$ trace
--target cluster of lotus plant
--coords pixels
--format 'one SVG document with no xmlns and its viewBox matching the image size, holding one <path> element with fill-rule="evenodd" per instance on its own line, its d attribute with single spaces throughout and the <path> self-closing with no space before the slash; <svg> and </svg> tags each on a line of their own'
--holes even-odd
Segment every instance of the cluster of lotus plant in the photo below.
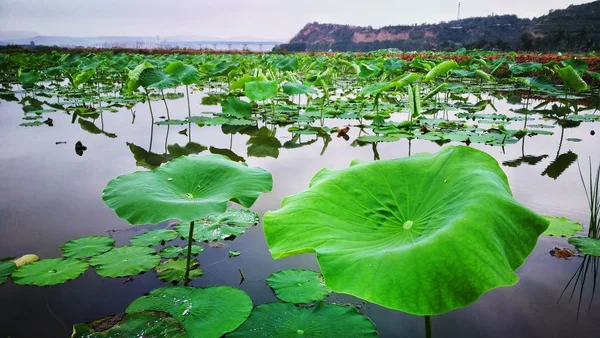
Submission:
<svg viewBox="0 0 600 338">
<path fill-rule="evenodd" d="M 119 176 L 108 183 L 101 196 L 108 207 L 132 225 L 155 225 L 177 220 L 179 225 L 147 231 L 130 239 L 131 246 L 114 247 L 114 240 L 107 236 L 93 236 L 73 240 L 63 244 L 63 258 L 40 259 L 31 255 L 16 261 L 0 260 L 0 283 L 10 276 L 15 284 L 44 286 L 65 282 L 78 276 L 92 266 L 101 277 L 127 277 L 155 269 L 160 280 L 183 284 L 159 288 L 135 300 L 121 314 L 74 326 L 74 337 L 146 336 L 159 337 L 333 337 L 377 337 L 374 324 L 354 308 L 324 302 L 330 292 L 347 294 L 383 307 L 425 317 L 426 336 L 431 336 L 431 317 L 473 304 L 487 291 L 519 282 L 515 270 L 525 262 L 541 234 L 570 236 L 582 230 L 582 226 L 558 217 L 542 217 L 514 200 L 506 175 L 493 157 L 467 145 L 477 143 L 505 146 L 530 136 L 549 134 L 547 125 L 532 125 L 533 114 L 567 129 L 588 121 L 598 121 L 598 102 L 589 100 L 594 89 L 585 81 L 600 81 L 600 74 L 589 70 L 586 60 L 573 58 L 545 63 L 517 63 L 509 57 L 477 52 L 462 60 L 415 57 L 409 60 L 381 54 L 295 55 L 186 55 L 150 56 L 122 54 L 79 55 L 54 52 L 46 54 L 0 54 L 1 99 L 23 104 L 25 126 L 51 125 L 42 117 L 59 110 L 71 115 L 84 130 L 116 138 L 94 124 L 104 113 L 126 107 L 132 110 L 137 103 L 147 103 L 153 125 L 221 126 L 232 134 L 252 128 L 247 156 L 277 156 L 282 146 L 268 127 L 258 128 L 259 121 L 286 127 L 295 135 L 288 147 L 303 147 L 298 135 L 316 135 L 324 140 L 323 154 L 333 133 L 343 134 L 342 128 L 325 126 L 325 119 L 358 120 L 358 127 L 373 134 L 361 135 L 352 143 L 357 146 L 417 138 L 439 143 L 462 142 L 468 146 L 446 146 L 436 153 L 382 161 L 356 162 L 341 170 L 322 169 L 313 178 L 308 189 L 285 198 L 280 209 L 265 213 L 263 220 L 265 238 L 274 259 L 315 252 L 321 271 L 286 270 L 273 274 L 266 280 L 281 302 L 253 306 L 250 296 L 235 288 L 220 286 L 201 288 L 189 286 L 190 281 L 201 276 L 200 262 L 193 257 L 203 252 L 199 243 L 234 238 L 259 221 L 259 216 L 248 209 L 273 186 L 271 174 L 262 168 L 250 167 L 234 153 L 210 147 L 211 155 L 194 156 L 208 148 L 191 142 L 160 156 L 128 143 L 137 161 L 150 170 Z M 590 236 L 569 239 L 583 254 L 598 255 L 599 170 L 594 181 L 590 172 Z M 189 91 L 204 91 L 203 105 L 219 105 L 222 111 L 208 116 L 193 116 Z M 496 97 L 524 106 L 513 111 L 517 116 L 479 113 L 493 105 Z M 183 119 L 172 118 L 167 101 L 187 97 L 188 115 Z M 166 118 L 156 121 L 152 101 L 163 102 Z M 158 252 L 153 248 L 179 238 L 187 242 L 183 245 L 168 245 Z M 511 130 L 504 125 L 523 120 L 523 129 Z M 51 102 L 44 100 L 48 95 L 65 97 L 65 102 Z M 546 173 L 555 179 L 562 169 L 548 168 Z M 447 110 L 461 110 L 454 116 L 465 120 L 450 120 Z M 543 101 L 531 110 L 530 101 L 534 97 Z M 394 113 L 405 117 L 401 123 L 391 117 Z M 179 86 L 185 86 L 185 93 L 176 92 Z M 567 154 L 567 165 L 576 161 Z M 479 99 L 471 103 L 466 94 Z"/>
</svg>

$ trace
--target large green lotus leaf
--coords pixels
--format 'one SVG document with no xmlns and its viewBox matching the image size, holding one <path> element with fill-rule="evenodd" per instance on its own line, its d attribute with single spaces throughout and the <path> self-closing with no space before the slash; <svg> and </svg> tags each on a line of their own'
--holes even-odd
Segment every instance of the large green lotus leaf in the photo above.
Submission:
<svg viewBox="0 0 600 338">
<path fill-rule="evenodd" d="M 272 185 L 272 178 L 270 173 L 260 168 L 250 168 L 244 163 L 235 162 L 222 155 L 180 157 L 152 171 L 134 173 L 118 177 L 109 182 L 103 192 L 103 198 L 108 207 L 114 210 L 118 216 L 133 224 L 154 224 L 173 219 L 188 222 L 225 211 L 229 200 L 250 208 L 261 192 L 271 191 Z"/>
<path fill-rule="evenodd" d="M 298 58 L 296 57 L 290 57 L 282 60 L 275 64 L 275 67 L 283 71 L 290 71 L 295 70 L 298 66 Z"/>
<path fill-rule="evenodd" d="M 187 255 L 187 246 L 177 246 L 171 245 L 162 249 L 159 253 L 160 256 L 164 258 L 175 258 L 181 255 Z M 191 251 L 194 256 L 199 254 L 203 252 L 204 248 L 198 245 L 192 245 L 192 249 Z M 186 237 L 189 233 L 189 224 L 185 235 Z"/>
<path fill-rule="evenodd" d="M 252 113 L 252 105 L 249 103 L 239 99 L 233 96 L 228 96 L 221 104 L 222 108 L 222 112 L 225 114 L 234 116 L 240 118 L 250 117 Z"/>
<path fill-rule="evenodd" d="M 151 310 L 169 313 L 180 321 L 190 337 L 200 337 L 204 338 L 219 337 L 228 332 L 234 330 L 246 320 L 252 309 L 252 302 L 249 296 L 242 291 L 234 288 L 221 286 L 216 287 L 202 288 L 172 286 L 154 290 L 147 295 L 137 299 L 126 309 L 127 313 Z"/>
<path fill-rule="evenodd" d="M 257 214 L 249 210 L 229 208 L 226 212 L 221 214 L 211 215 L 200 221 L 196 221 L 193 236 L 196 241 L 217 241 L 225 239 L 229 239 L 243 234 L 248 228 L 257 224 L 259 219 Z M 175 229 L 181 237 L 187 239 L 189 232 L 189 223 L 184 223 L 177 226 Z"/>
<path fill-rule="evenodd" d="M 130 239 L 131 244 L 135 246 L 151 246 L 162 245 L 166 242 L 176 239 L 178 236 L 177 232 L 173 230 L 161 229 L 155 229 L 135 236 Z"/>
<path fill-rule="evenodd" d="M 13 283 L 21 285 L 32 285 L 41 286 L 54 285 L 66 282 L 77 277 L 87 270 L 89 266 L 87 262 L 81 260 L 69 258 L 55 258 L 51 259 L 45 259 L 25 265 L 16 270 L 11 276 Z"/>
<path fill-rule="evenodd" d="M 299 269 L 297 270 L 283 270 L 272 274 L 267 280 L 267 284 L 275 291 L 277 298 L 285 302 L 294 303 L 308 303 L 321 300 L 326 297 L 330 293 L 317 271 Z"/>
<path fill-rule="evenodd" d="M 544 216 L 550 223 L 549 227 L 544 231 L 543 235 L 560 236 L 564 237 L 567 236 L 572 236 L 579 232 L 583 230 L 583 226 L 579 223 L 568 219 L 564 217 L 560 217 Z"/>
<path fill-rule="evenodd" d="M 316 94 L 317 90 L 309 86 L 304 85 L 300 83 L 287 82 L 282 86 L 282 90 L 288 95 L 312 94 Z"/>
<path fill-rule="evenodd" d="M 139 77 L 139 83 L 142 87 L 147 88 L 155 88 L 159 90 L 165 90 L 163 89 L 173 88 L 179 85 L 180 83 L 179 79 L 173 75 L 167 74 L 163 71 L 155 68 L 147 68 L 142 71 Z"/>
<path fill-rule="evenodd" d="M 2 260 L 4 261 L 0 261 L 0 285 L 2 285 L 5 281 L 16 269 L 16 265 L 14 262 L 10 261 Z"/>
<path fill-rule="evenodd" d="M 152 248 L 135 246 L 126 246 L 113 249 L 101 255 L 90 258 L 90 264 L 95 267 L 96 271 L 100 276 L 113 278 L 136 275 L 140 273 L 148 271 L 157 266 L 160 262 L 160 258 Z"/>
<path fill-rule="evenodd" d="M 134 313 L 123 316 L 119 315 L 106 317 L 87 323 L 74 324 L 73 329 L 72 338 L 127 338 L 136 337 L 159 338 L 187 338 L 188 336 L 180 322 L 177 319 L 162 312 L 147 311 L 145 312 Z"/>
<path fill-rule="evenodd" d="M 176 61 L 171 63 L 165 68 L 165 72 L 176 77 L 180 80 L 182 84 L 186 85 L 190 85 L 199 81 L 201 77 L 200 72 L 194 66 L 184 64 L 182 61 Z"/>
<path fill-rule="evenodd" d="M 496 287 L 516 284 L 518 278 L 514 270 L 519 267 L 534 248 L 537 238 L 548 226 L 548 221 L 514 201 L 506 176 L 494 158 L 484 152 L 465 146 L 445 147 L 436 154 L 421 154 L 412 157 L 366 163 L 353 163 L 349 168 L 336 171 L 324 169 L 314 177 L 308 190 L 284 199 L 281 210 L 265 213 L 263 224 L 267 242 L 275 259 L 302 253 L 315 252 L 327 286 L 334 291 L 349 294 L 386 307 L 418 315 L 440 314 L 473 303 L 485 292 Z"/>
<path fill-rule="evenodd" d="M 573 237 L 568 240 L 569 244 L 574 245 L 582 253 L 594 256 L 600 256 L 600 239 L 595 238 L 583 237 Z"/>
<path fill-rule="evenodd" d="M 156 267 L 156 271 L 159 278 L 164 281 L 169 282 L 182 282 L 184 281 L 187 263 L 187 259 L 179 259 L 177 260 L 168 260 L 165 262 L 163 262 Z M 199 263 L 197 260 L 193 260 L 190 264 L 189 278 L 194 279 L 199 277 L 204 273 L 199 267 Z"/>
<path fill-rule="evenodd" d="M 273 81 L 254 81 L 245 83 L 245 95 L 250 99 L 254 101 L 262 101 L 276 96 L 278 91 L 278 86 L 277 82 Z"/>
<path fill-rule="evenodd" d="M 588 85 L 570 65 L 563 68 L 556 68 L 557 72 L 565 84 L 572 89 L 578 91 L 583 91 L 588 89 Z"/>
<path fill-rule="evenodd" d="M 75 258 L 80 259 L 99 255 L 109 250 L 114 247 L 115 241 L 112 237 L 106 236 L 90 236 L 71 240 L 61 245 L 62 252 L 64 257 Z"/>
<path fill-rule="evenodd" d="M 227 336 L 232 338 L 236 337 L 245 338 L 262 337 L 285 338 L 295 338 L 300 337 L 313 338 L 366 337 L 378 337 L 375 326 L 368 318 L 358 313 L 355 308 L 320 303 L 314 307 L 308 308 L 298 307 L 288 303 L 269 303 L 255 307 L 247 321 L 235 331 Z"/>
</svg>

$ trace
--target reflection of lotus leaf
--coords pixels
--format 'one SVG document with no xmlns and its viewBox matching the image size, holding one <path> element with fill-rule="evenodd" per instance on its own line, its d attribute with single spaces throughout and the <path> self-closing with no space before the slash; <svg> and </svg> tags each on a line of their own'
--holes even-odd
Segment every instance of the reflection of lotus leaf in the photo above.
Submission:
<svg viewBox="0 0 600 338">
<path fill-rule="evenodd" d="M 358 313 L 355 308 L 321 303 L 311 308 L 298 307 L 288 303 L 270 303 L 260 305 L 254 308 L 248 320 L 234 332 L 226 337 L 252 338 L 257 337 L 289 338 L 302 337 L 329 337 L 333 338 L 344 337 L 377 337 L 378 335 L 374 325 L 368 318 Z"/>
<path fill-rule="evenodd" d="M 103 253 L 109 250 L 114 246 L 115 240 L 108 236 L 90 236 L 71 240 L 60 246 L 63 252 L 63 256 L 71 258 L 78 258 L 80 259 L 95 256 Z"/>
<path fill-rule="evenodd" d="M 224 334 L 235 329 L 245 321 L 252 309 L 252 302 L 249 296 L 242 291 L 234 288 L 220 286 L 216 287 L 202 288 L 172 286 L 154 290 L 147 295 L 139 298 L 129 305 L 126 312 L 130 313 L 149 310 L 166 312 L 180 321 L 190 337 L 220 337 Z"/>
<path fill-rule="evenodd" d="M 268 172 L 260 168 L 250 168 L 244 163 L 233 162 L 226 157 L 217 155 L 181 157 L 150 172 L 138 172 L 118 177 L 109 182 L 103 192 L 103 198 L 106 204 L 122 218 L 133 224 L 154 224 L 173 219 L 189 222 L 209 215 L 224 212 L 230 200 L 246 207 L 250 207 L 256 200 L 261 192 L 271 191 L 272 177 Z"/>
<path fill-rule="evenodd" d="M 158 312 L 147 311 L 145 312 L 133 313 L 125 316 L 119 315 L 102 318 L 88 323 L 74 324 L 72 338 L 118 338 L 141 337 L 166 338 L 187 338 L 188 336 L 178 320 L 164 313 Z M 113 321 L 120 319 L 117 323 Z"/>
<path fill-rule="evenodd" d="M 278 298 L 285 302 L 296 303 L 308 303 L 321 300 L 329 294 L 329 291 L 316 271 L 299 269 L 297 270 L 283 270 L 273 274 L 267 279 L 267 283 L 275 292 Z"/>
<path fill-rule="evenodd" d="M 87 262 L 81 260 L 69 258 L 56 258 L 52 259 L 45 259 L 25 265 L 15 271 L 12 275 L 12 280 L 15 284 L 24 285 L 31 285 L 42 286 L 53 285 L 63 283 L 75 278 L 87 270 L 88 266 Z"/>
<path fill-rule="evenodd" d="M 263 221 L 266 240 L 275 259 L 302 253 L 315 252 L 327 286 L 337 292 L 349 294 L 383 306 L 414 314 L 437 314 L 468 305 L 476 300 L 485 292 L 496 287 L 515 284 L 519 279 L 513 271 L 522 264 L 535 245 L 537 238 L 548 226 L 548 221 L 517 203 L 513 198 L 505 175 L 493 157 L 468 146 L 446 147 L 436 154 L 367 163 L 354 163 L 347 169 L 333 171 L 324 169 L 314 177 L 308 190 L 284 199 L 281 210 L 266 213 Z"/>
<path fill-rule="evenodd" d="M 96 268 L 96 271 L 100 276 L 113 278 L 136 275 L 150 270 L 159 264 L 160 258 L 152 248 L 135 246 L 126 246 L 113 249 L 101 255 L 90 258 L 90 264 Z"/>
<path fill-rule="evenodd" d="M 130 239 L 131 244 L 135 246 L 155 246 L 172 240 L 177 238 L 178 236 L 177 232 L 173 230 L 161 229 L 155 229 L 135 236 Z"/>
</svg>

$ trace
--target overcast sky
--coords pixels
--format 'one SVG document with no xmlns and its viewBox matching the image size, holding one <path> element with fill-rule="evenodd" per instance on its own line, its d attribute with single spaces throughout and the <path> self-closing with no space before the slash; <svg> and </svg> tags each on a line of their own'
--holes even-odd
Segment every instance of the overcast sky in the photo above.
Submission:
<svg viewBox="0 0 600 338">
<path fill-rule="evenodd" d="M 395 0 L 194 0 L 0 0 L 0 31 L 34 31 L 42 35 L 95 36 L 123 35 L 134 36 L 151 36 L 194 35 L 216 37 L 243 37 L 272 38 L 279 41 L 288 40 L 307 23 L 313 21 L 378 27 L 388 25 L 423 23 L 433 23 L 456 19 L 458 1 L 438 0 L 399 1 Z M 521 17 L 536 17 L 546 14 L 551 9 L 560 9 L 569 5 L 590 2 L 573 0 L 504 0 L 498 1 L 462 0 L 461 5 L 461 17 L 486 16 L 492 13 L 503 14 L 516 14 Z"/>
</svg>

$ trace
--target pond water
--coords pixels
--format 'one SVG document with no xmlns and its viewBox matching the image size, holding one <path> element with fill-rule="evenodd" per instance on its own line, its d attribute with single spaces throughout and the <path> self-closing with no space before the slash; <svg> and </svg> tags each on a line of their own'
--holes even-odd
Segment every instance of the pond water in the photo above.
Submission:
<svg viewBox="0 0 600 338">
<path fill-rule="evenodd" d="M 60 245 L 68 240 L 84 236 L 112 234 L 120 245 L 126 244 L 130 237 L 151 227 L 131 227 L 107 208 L 101 198 L 101 192 L 108 181 L 117 176 L 145 168 L 138 167 L 128 142 L 158 154 L 164 153 L 167 145 L 178 144 L 184 146 L 190 141 L 209 147 L 228 149 L 245 158 L 249 165 L 262 167 L 273 174 L 273 192 L 262 195 L 251 209 L 261 215 L 266 211 L 278 209 L 283 197 L 306 189 L 311 178 L 322 168 L 342 169 L 353 160 L 374 160 L 373 145 L 350 146 L 359 133 L 359 128 L 351 127 L 348 142 L 332 133 L 332 139 L 323 152 L 325 140 L 311 135 L 302 135 L 300 141 L 305 142 L 317 138 L 316 142 L 299 148 L 279 148 L 277 158 L 247 156 L 249 135 L 223 133 L 220 126 L 202 127 L 195 125 L 153 126 L 146 104 L 136 104 L 134 122 L 130 111 L 122 107 L 118 113 L 105 112 L 94 123 L 100 129 L 117 136 L 86 132 L 64 111 L 44 114 L 53 119 L 53 126 L 22 127 L 22 106 L 16 102 L 0 102 L 0 258 L 34 253 L 42 258 L 61 257 Z M 600 302 L 597 297 L 591 302 L 594 276 L 588 275 L 582 293 L 578 284 L 569 302 L 573 282 L 559 301 L 561 293 L 582 262 L 583 258 L 559 259 L 548 254 L 555 247 L 569 247 L 566 238 L 541 236 L 534 251 L 518 272 L 521 281 L 515 286 L 496 289 L 485 294 L 471 306 L 433 317 L 433 337 L 600 337 Z M 69 337 L 74 324 L 121 312 L 136 298 L 167 283 L 160 282 L 153 271 L 131 278 L 99 278 L 91 267 L 85 274 L 68 283 L 49 287 L 18 287 L 9 281 L 0 287 L 0 338 Z M 585 122 L 576 128 L 564 129 L 563 136 L 559 125 L 550 130 L 555 134 L 525 137 L 517 143 L 503 147 L 470 144 L 489 153 L 501 163 L 518 159 L 527 155 L 539 157 L 537 164 L 502 165 L 517 201 L 543 215 L 564 216 L 587 225 L 589 211 L 576 163 L 571 163 L 556 179 L 556 170 L 545 171 L 554 162 L 554 169 L 564 167 L 564 160 L 576 154 L 585 173 L 590 159 L 597 165 L 600 161 L 600 135 L 591 135 L 592 129 L 600 133 L 600 122 Z M 264 281 L 271 273 L 288 268 L 318 269 L 315 256 L 307 254 L 274 261 L 269 254 L 260 223 L 223 248 L 206 248 L 199 258 L 205 275 L 191 282 L 193 286 L 232 285 L 250 294 L 255 305 L 278 300 Z M 422 337 L 424 332 L 423 318 L 390 310 L 343 295 L 332 294 L 326 301 L 356 306 L 375 323 L 381 337 Z M 376 150 L 381 160 L 407 156 L 421 152 L 436 152 L 442 147 L 428 140 L 404 140 L 377 144 Z M 185 99 L 169 100 L 170 117 L 183 119 L 188 115 Z M 217 106 L 200 106 L 201 92 L 191 94 L 193 113 L 219 111 Z M 281 145 L 293 138 L 287 127 L 266 127 L 275 130 Z M 494 103 L 499 113 L 511 114 L 508 110 L 521 107 L 498 101 Z M 153 105 L 155 116 L 165 115 L 163 103 L 157 100 Z M 79 141 L 87 148 L 81 156 L 76 153 L 75 144 Z M 324 122 L 332 126 L 357 122 L 328 120 Z M 240 257 L 228 258 L 228 250 L 241 251 Z M 240 285 L 239 269 L 246 278 Z M 188 136 L 178 132 L 189 127 Z M 582 142 L 567 141 L 578 137 Z M 482 113 L 494 113 L 489 108 Z"/>
</svg>

